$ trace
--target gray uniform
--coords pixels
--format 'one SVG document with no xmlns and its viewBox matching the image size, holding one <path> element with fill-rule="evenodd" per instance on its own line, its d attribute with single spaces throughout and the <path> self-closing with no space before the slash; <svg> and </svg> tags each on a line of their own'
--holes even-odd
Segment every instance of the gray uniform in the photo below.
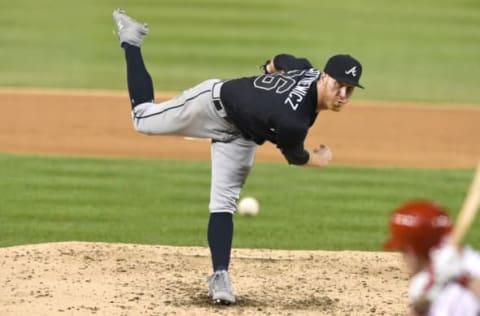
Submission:
<svg viewBox="0 0 480 316">
<path fill-rule="evenodd" d="M 226 114 L 220 100 L 220 90 L 223 82 L 217 79 L 212 79 L 203 82 L 193 88 L 186 90 L 175 98 L 159 104 L 151 102 L 143 103 L 133 108 L 132 113 L 133 124 L 136 131 L 150 135 L 159 135 L 166 134 L 211 139 L 212 173 L 209 211 L 212 213 L 225 212 L 234 213 L 236 209 L 236 202 L 254 161 L 256 145 L 253 141 L 245 139 L 234 125 L 226 119 Z"/>
</svg>

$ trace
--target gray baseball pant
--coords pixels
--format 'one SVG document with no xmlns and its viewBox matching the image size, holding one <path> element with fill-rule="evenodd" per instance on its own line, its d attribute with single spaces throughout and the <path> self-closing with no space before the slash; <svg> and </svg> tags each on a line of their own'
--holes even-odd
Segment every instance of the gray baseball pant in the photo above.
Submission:
<svg viewBox="0 0 480 316">
<path fill-rule="evenodd" d="M 227 120 L 225 111 L 220 100 L 220 91 L 223 81 L 216 79 L 212 79 L 203 82 L 196 86 L 185 91 L 171 100 L 158 104 L 150 102 L 138 105 L 132 111 L 132 118 L 135 130 L 148 135 L 175 135 L 211 139 L 211 159 L 212 167 L 210 200 L 209 209 L 211 213 L 225 212 L 234 213 L 236 209 L 236 202 L 254 161 L 256 145 L 253 141 L 244 139 L 236 126 Z"/>
</svg>

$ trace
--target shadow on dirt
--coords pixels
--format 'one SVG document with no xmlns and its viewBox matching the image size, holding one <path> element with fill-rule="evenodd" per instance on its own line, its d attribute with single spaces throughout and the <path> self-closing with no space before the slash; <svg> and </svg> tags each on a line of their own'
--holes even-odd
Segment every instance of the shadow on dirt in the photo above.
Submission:
<svg viewBox="0 0 480 316">
<path fill-rule="evenodd" d="M 281 310 L 315 310 L 330 311 L 335 310 L 336 306 L 339 302 L 338 298 L 334 300 L 326 296 L 312 296 L 301 299 L 290 299 L 282 297 L 274 297 L 256 298 L 249 296 L 236 296 L 236 303 L 232 305 L 215 304 L 209 296 L 205 292 L 205 288 L 191 288 L 185 291 L 184 300 L 180 303 L 179 301 L 175 301 L 179 303 L 171 303 L 175 306 L 184 306 L 189 305 L 199 307 L 209 308 L 214 307 L 220 309 L 226 309 L 231 307 L 240 308 L 253 308 L 260 312 L 264 307 L 273 306 Z"/>
</svg>

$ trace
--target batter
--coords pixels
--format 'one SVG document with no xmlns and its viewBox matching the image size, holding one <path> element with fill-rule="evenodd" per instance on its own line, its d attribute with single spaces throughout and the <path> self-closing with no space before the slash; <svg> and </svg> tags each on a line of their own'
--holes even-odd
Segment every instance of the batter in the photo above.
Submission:
<svg viewBox="0 0 480 316">
<path fill-rule="evenodd" d="M 401 251 L 408 270 L 412 275 L 409 291 L 410 306 L 412 315 L 447 316 L 480 316 L 480 254 L 469 247 L 460 249 L 446 242 L 452 228 L 452 222 L 444 208 L 437 204 L 427 200 L 414 200 L 406 203 L 397 208 L 390 217 L 389 225 L 391 237 L 385 243 L 385 249 Z"/>
<path fill-rule="evenodd" d="M 333 157 L 329 146 L 321 145 L 311 150 L 305 149 L 304 142 L 308 131 L 321 110 L 341 111 L 350 99 L 355 87 L 363 88 L 359 82 L 362 72 L 362 65 L 350 55 L 335 55 L 329 59 L 323 72 L 316 69 L 305 59 L 286 54 L 277 55 L 263 65 L 264 75 L 227 80 L 213 79 L 205 81 L 166 102 L 155 104 L 152 80 L 144 64 L 140 48 L 148 30 L 147 26 L 127 16 L 123 10 L 118 9 L 113 12 L 113 18 L 117 26 L 119 40 L 126 56 L 128 88 L 132 107 L 132 118 L 135 130 L 141 133 L 153 135 L 178 135 L 211 139 L 212 176 L 209 209 L 208 240 L 212 259 L 213 273 L 209 278 L 209 294 L 214 301 L 228 304 L 236 302 L 228 272 L 233 234 L 233 214 L 236 210 L 236 202 L 253 164 L 256 146 L 268 141 L 275 143 L 289 164 L 318 167 L 325 167 Z"/>
</svg>

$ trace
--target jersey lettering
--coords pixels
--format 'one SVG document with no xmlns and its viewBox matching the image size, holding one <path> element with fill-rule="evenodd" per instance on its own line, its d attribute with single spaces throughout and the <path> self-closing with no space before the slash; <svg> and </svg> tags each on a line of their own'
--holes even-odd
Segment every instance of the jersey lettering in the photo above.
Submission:
<svg viewBox="0 0 480 316">
<path fill-rule="evenodd" d="M 296 92 L 292 91 L 287 98 L 284 103 L 290 105 L 293 110 L 295 111 L 298 107 L 301 102 L 302 102 L 303 98 L 304 95 L 302 95 Z"/>
<path fill-rule="evenodd" d="M 293 110 L 295 111 L 303 100 L 311 86 L 313 82 L 317 80 L 320 75 L 320 71 L 315 69 L 310 69 L 301 73 L 305 75 L 290 92 L 284 103 L 290 105 Z"/>
</svg>

